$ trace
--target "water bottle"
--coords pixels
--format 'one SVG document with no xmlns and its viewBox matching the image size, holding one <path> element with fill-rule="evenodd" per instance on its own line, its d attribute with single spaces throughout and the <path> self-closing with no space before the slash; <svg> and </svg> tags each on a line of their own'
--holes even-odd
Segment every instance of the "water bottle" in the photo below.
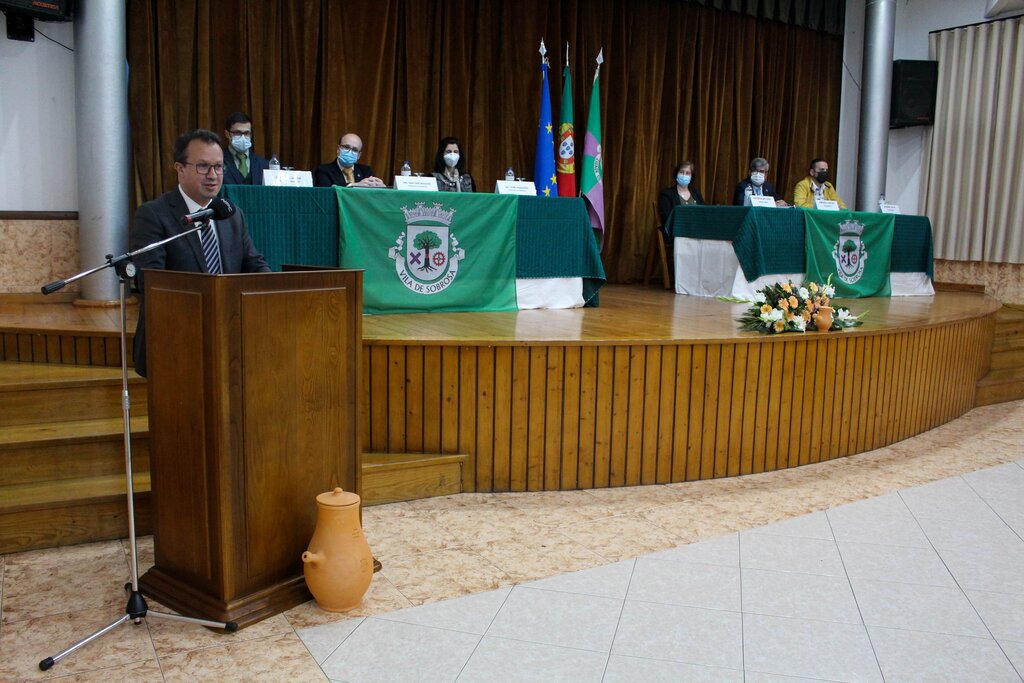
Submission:
<svg viewBox="0 0 1024 683">
<path fill-rule="evenodd" d="M 886 198 L 884 193 L 882 193 L 879 198 L 878 203 L 879 208 L 879 212 L 884 212 L 884 206 L 886 202 Z"/>
<path fill-rule="evenodd" d="M 271 157 L 269 161 L 269 170 L 277 171 L 281 169 L 281 165 L 278 157 L 275 152 Z"/>
<path fill-rule="evenodd" d="M 412 172 L 411 167 L 408 161 L 409 160 L 405 160 L 401 168 L 401 176 L 411 176 Z"/>
<path fill-rule="evenodd" d="M 515 179 L 514 171 L 512 167 L 509 167 L 506 172 L 505 179 L 507 181 L 514 181 Z"/>
<path fill-rule="evenodd" d="M 744 206 L 752 206 L 752 201 L 753 191 L 751 185 L 747 184 L 744 190 Z"/>
</svg>

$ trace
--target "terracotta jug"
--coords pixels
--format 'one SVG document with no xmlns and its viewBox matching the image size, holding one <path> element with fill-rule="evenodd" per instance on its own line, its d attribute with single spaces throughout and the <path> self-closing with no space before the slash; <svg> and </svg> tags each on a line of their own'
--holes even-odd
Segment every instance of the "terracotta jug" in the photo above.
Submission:
<svg viewBox="0 0 1024 683">
<path fill-rule="evenodd" d="M 814 320 L 817 330 L 821 332 L 826 332 L 831 328 L 833 321 L 833 308 L 828 306 L 820 306 Z"/>
<path fill-rule="evenodd" d="M 349 611 L 359 605 L 370 584 L 373 574 L 373 559 L 360 523 L 360 497 L 354 493 L 335 488 L 316 497 L 318 507 L 317 524 L 307 551 L 302 554 L 305 580 L 318 605 L 325 610 L 335 612 Z"/>
</svg>

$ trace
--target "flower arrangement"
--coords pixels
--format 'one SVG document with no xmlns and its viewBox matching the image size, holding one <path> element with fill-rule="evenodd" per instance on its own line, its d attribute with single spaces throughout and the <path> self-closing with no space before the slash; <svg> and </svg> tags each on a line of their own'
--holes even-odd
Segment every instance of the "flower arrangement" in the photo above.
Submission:
<svg viewBox="0 0 1024 683">
<path fill-rule="evenodd" d="M 863 325 L 860 319 L 865 313 L 855 317 L 846 307 L 833 308 L 830 301 L 835 292 L 830 279 L 823 285 L 813 282 L 806 282 L 798 287 L 789 282 L 770 285 L 756 292 L 752 300 L 730 297 L 718 297 L 725 302 L 751 304 L 738 319 L 742 330 L 770 334 L 788 332 L 805 332 L 810 324 L 820 331 L 836 330 Z"/>
</svg>

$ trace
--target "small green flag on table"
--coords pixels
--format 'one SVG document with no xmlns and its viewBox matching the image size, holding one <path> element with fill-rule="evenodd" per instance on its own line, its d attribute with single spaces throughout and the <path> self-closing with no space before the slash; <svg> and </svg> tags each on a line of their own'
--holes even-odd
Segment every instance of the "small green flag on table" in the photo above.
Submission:
<svg viewBox="0 0 1024 683">
<path fill-rule="evenodd" d="M 337 191 L 340 223 L 340 263 L 343 268 L 364 268 L 363 302 L 366 313 L 439 312 L 516 310 L 516 197 L 512 195 L 429 193 L 376 189 L 338 187 Z M 357 193 L 361 201 L 352 201 Z"/>
<path fill-rule="evenodd" d="M 806 265 L 806 279 L 816 282 L 825 282 L 831 274 L 837 297 L 859 297 L 890 296 L 890 282 L 891 250 L 895 221 L 894 215 L 864 212 L 804 210 Z"/>
</svg>

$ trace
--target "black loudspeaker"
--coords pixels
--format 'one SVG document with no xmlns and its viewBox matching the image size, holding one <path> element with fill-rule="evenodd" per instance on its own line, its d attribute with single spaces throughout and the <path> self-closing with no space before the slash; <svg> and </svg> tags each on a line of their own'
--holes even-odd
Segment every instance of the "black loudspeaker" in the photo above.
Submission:
<svg viewBox="0 0 1024 683">
<path fill-rule="evenodd" d="M 895 60 L 893 64 L 890 120 L 889 129 L 932 124 L 934 119 L 938 70 L 937 61 L 921 60 Z"/>
</svg>

